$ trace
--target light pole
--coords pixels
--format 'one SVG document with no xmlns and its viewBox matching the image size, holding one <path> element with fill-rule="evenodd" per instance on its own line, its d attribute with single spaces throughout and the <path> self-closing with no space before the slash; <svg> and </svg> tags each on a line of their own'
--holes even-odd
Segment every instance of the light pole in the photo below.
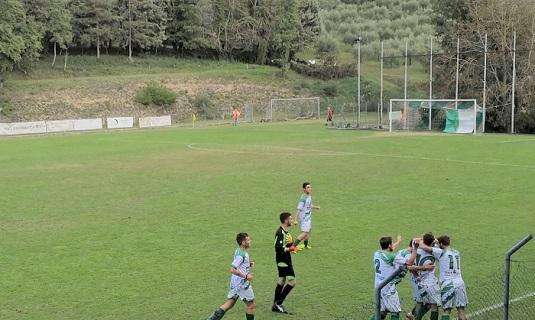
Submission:
<svg viewBox="0 0 535 320">
<path fill-rule="evenodd" d="M 357 127 L 360 127 L 361 107 L 361 47 L 362 37 L 358 35 L 355 39 L 355 41 L 357 48 L 357 60 L 358 58 L 357 67 Z"/>
</svg>

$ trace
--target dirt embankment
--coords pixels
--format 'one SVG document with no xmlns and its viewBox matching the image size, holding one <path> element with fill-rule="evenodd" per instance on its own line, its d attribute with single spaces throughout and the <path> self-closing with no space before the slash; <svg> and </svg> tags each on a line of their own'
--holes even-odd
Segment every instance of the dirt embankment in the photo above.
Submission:
<svg viewBox="0 0 535 320">
<path fill-rule="evenodd" d="M 252 105 L 259 113 L 269 106 L 270 98 L 296 96 L 291 88 L 274 85 L 264 85 L 241 83 L 236 81 L 228 82 L 222 82 L 218 80 L 201 80 L 167 79 L 159 80 L 163 85 L 177 93 L 177 102 L 167 107 L 146 106 L 136 102 L 135 97 L 137 91 L 147 83 L 146 79 L 141 79 L 124 83 L 117 83 L 95 80 L 89 81 L 85 80 L 76 85 L 58 86 L 52 89 L 24 90 L 12 90 L 3 95 L 9 106 L 0 113 L 0 122 L 47 120 L 117 116 L 132 116 L 137 117 L 173 114 L 177 120 L 190 118 L 193 111 L 202 115 L 203 111 L 196 108 L 194 101 L 198 95 L 203 94 L 221 117 L 234 106 L 243 107 L 247 104 Z"/>
</svg>

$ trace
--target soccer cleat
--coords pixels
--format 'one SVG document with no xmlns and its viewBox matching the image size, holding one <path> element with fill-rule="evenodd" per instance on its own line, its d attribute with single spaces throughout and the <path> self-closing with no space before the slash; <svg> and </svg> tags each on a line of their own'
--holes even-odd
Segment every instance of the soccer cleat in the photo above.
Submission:
<svg viewBox="0 0 535 320">
<path fill-rule="evenodd" d="M 309 244 L 305 246 L 305 249 L 312 249 L 311 245 Z"/>
<path fill-rule="evenodd" d="M 304 249 L 305 247 L 303 243 L 299 243 L 301 244 L 297 245 L 297 250 L 300 251 Z"/>
<path fill-rule="evenodd" d="M 297 247 L 294 245 L 293 245 L 289 248 L 289 252 L 293 254 L 295 254 L 299 251 Z"/>
<path fill-rule="evenodd" d="M 278 313 L 288 314 L 288 313 L 284 308 L 282 305 L 274 304 L 272 307 L 272 311 Z"/>
</svg>

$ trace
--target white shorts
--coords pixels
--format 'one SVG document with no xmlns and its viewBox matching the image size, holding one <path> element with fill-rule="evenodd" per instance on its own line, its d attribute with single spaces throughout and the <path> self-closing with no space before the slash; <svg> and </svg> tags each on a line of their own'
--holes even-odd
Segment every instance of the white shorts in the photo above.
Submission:
<svg viewBox="0 0 535 320">
<path fill-rule="evenodd" d="M 310 215 L 307 216 L 309 217 L 303 217 L 303 215 L 301 215 L 297 218 L 299 218 L 299 221 L 301 232 L 310 232 L 312 224 Z"/>
<path fill-rule="evenodd" d="M 246 288 L 242 287 L 231 288 L 227 296 L 228 299 L 232 299 L 236 300 L 239 299 L 245 302 L 250 302 L 254 300 L 254 293 L 252 288 L 249 284 Z"/>
<path fill-rule="evenodd" d="M 381 312 L 386 311 L 392 313 L 397 313 L 401 312 L 401 306 L 399 296 L 397 290 L 394 285 L 390 284 L 381 290 Z"/>
<path fill-rule="evenodd" d="M 468 302 L 465 284 L 463 280 L 450 280 L 442 283 L 441 288 L 441 292 L 442 308 L 444 309 L 463 308 L 467 306 Z"/>
<path fill-rule="evenodd" d="M 420 298 L 422 303 L 426 304 L 430 304 L 434 305 L 441 306 L 441 295 L 440 288 L 437 282 L 431 281 L 427 282 L 424 282 L 420 283 Z"/>
<path fill-rule="evenodd" d="M 420 293 L 422 289 L 420 285 L 414 280 L 412 276 L 411 277 L 410 282 L 411 284 L 413 300 L 417 303 L 421 303 L 422 301 L 421 296 L 420 298 Z"/>
</svg>

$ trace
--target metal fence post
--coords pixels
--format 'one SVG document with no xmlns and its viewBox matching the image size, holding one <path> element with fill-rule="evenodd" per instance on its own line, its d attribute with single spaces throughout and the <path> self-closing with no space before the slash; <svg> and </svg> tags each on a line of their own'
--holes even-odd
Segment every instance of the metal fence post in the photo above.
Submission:
<svg viewBox="0 0 535 320">
<path fill-rule="evenodd" d="M 509 320 L 509 312 L 510 290 L 510 274 L 511 256 L 531 240 L 534 238 L 531 234 L 524 238 L 514 246 L 506 253 L 505 260 L 504 283 L 504 320 Z"/>
<path fill-rule="evenodd" d="M 379 284 L 375 290 L 374 294 L 375 298 L 375 320 L 377 320 L 381 319 L 381 294 L 380 294 L 382 289 L 395 278 L 399 276 L 400 274 L 406 270 L 406 266 L 402 266 L 394 271 L 393 273 Z"/>
</svg>

